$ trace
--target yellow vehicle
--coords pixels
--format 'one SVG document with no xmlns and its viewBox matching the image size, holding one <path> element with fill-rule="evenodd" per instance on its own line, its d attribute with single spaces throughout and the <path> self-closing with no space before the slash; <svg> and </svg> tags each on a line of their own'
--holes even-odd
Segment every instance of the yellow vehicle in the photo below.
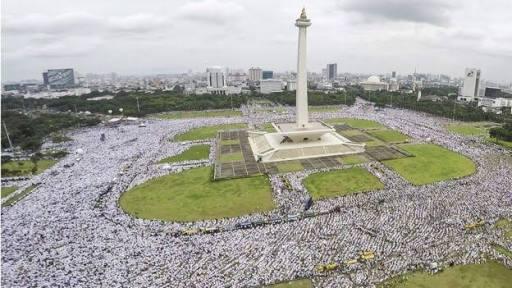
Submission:
<svg viewBox="0 0 512 288">
<path fill-rule="evenodd" d="M 335 263 L 331 263 L 323 265 L 318 265 L 316 268 L 317 272 L 323 273 L 326 272 L 333 271 L 337 269 L 338 269 L 339 265 Z"/>
<path fill-rule="evenodd" d="M 348 265 L 356 264 L 358 261 L 358 259 L 356 258 L 354 259 L 352 259 L 345 261 L 345 264 Z"/>
<path fill-rule="evenodd" d="M 187 236 L 189 236 L 194 235 L 199 233 L 199 230 L 195 228 L 191 229 L 187 229 L 185 231 L 184 229 L 182 233 Z"/>
<path fill-rule="evenodd" d="M 362 251 L 360 258 L 364 260 L 371 260 L 375 258 L 375 256 L 374 251 L 369 251 L 369 250 L 367 251 Z"/>
<path fill-rule="evenodd" d="M 482 226 L 486 223 L 485 222 L 484 220 L 479 220 L 479 221 L 468 224 L 465 225 L 465 229 L 467 230 L 471 230 Z"/>
</svg>

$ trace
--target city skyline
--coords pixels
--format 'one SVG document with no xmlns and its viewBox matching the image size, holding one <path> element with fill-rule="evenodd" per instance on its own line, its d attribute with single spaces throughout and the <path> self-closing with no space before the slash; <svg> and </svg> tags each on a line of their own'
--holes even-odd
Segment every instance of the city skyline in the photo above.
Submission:
<svg viewBox="0 0 512 288">
<path fill-rule="evenodd" d="M 93 1 L 68 3 L 56 1 L 7 1 L 3 6 L 2 81 L 13 81 L 40 78 L 41 71 L 62 67 L 72 67 L 81 73 L 105 73 L 114 72 L 126 75 L 144 75 L 177 73 L 189 71 L 206 71 L 206 67 L 217 65 L 236 68 L 256 66 L 275 71 L 293 71 L 295 57 L 289 52 L 296 40 L 292 35 L 288 19 L 293 18 L 298 8 L 305 4 L 310 14 L 318 19 L 311 41 L 308 71 L 319 72 L 328 63 L 339 63 L 339 73 L 381 74 L 395 71 L 403 75 L 412 74 L 414 70 L 460 77 L 466 67 L 477 67 L 482 70 L 482 78 L 507 84 L 511 81 L 512 51 L 512 26 L 506 24 L 506 10 L 512 4 L 502 1 L 485 4 L 468 1 L 449 5 L 438 1 L 407 2 L 394 0 L 375 3 L 368 1 L 331 1 L 320 3 L 296 1 L 292 4 L 255 1 L 241 3 L 214 0 L 196 1 L 157 1 L 148 7 L 141 4 L 112 1 L 105 3 Z"/>
</svg>

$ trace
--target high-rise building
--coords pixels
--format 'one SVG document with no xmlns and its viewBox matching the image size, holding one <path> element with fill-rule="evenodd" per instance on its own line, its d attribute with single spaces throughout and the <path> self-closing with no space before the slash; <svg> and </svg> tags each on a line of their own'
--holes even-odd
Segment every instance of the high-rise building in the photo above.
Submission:
<svg viewBox="0 0 512 288">
<path fill-rule="evenodd" d="M 249 69 L 249 80 L 252 81 L 260 81 L 262 78 L 262 69 L 257 67 L 253 67 Z"/>
<path fill-rule="evenodd" d="M 287 83 L 286 87 L 287 91 L 296 91 L 297 85 L 297 81 L 295 80 L 288 80 Z"/>
<path fill-rule="evenodd" d="M 266 71 L 262 71 L 262 78 L 263 80 L 268 79 L 272 79 L 273 77 L 273 71 L 268 71 L 268 70 Z"/>
<path fill-rule="evenodd" d="M 479 69 L 473 68 L 466 68 L 465 70 L 464 83 L 462 89 L 461 94 L 458 99 L 460 100 L 467 101 L 474 101 L 479 96 L 479 92 L 480 78 L 481 72 Z"/>
<path fill-rule="evenodd" d="M 392 75 L 391 78 L 396 78 L 396 71 L 392 71 Z"/>
<path fill-rule="evenodd" d="M 45 84 L 50 86 L 50 88 L 54 89 L 73 88 L 75 85 L 75 80 L 74 69 L 50 69 L 46 72 L 43 73 L 43 81 Z"/>
<path fill-rule="evenodd" d="M 219 67 L 209 67 L 211 68 L 207 68 L 207 75 L 208 87 L 213 88 L 222 88 L 226 86 L 226 80 L 224 71 Z"/>
<path fill-rule="evenodd" d="M 333 64 L 327 64 L 326 72 L 327 76 L 326 74 L 328 80 L 332 80 L 336 79 L 337 75 L 337 64 L 335 63 Z"/>
<path fill-rule="evenodd" d="M 45 86 L 49 85 L 48 80 L 48 72 L 43 72 L 42 77 L 43 75 L 43 83 Z"/>
<path fill-rule="evenodd" d="M 399 84 L 396 78 L 392 78 L 391 80 L 390 78 L 389 85 L 389 91 L 398 91 L 399 89 Z"/>
<path fill-rule="evenodd" d="M 276 92 L 281 92 L 283 89 L 282 81 L 278 79 L 266 79 L 260 81 L 260 93 L 264 94 L 268 94 Z"/>
</svg>

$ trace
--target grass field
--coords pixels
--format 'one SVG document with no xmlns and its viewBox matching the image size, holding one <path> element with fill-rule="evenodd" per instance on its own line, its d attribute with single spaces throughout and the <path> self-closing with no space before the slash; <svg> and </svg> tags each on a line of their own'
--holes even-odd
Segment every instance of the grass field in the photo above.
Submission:
<svg viewBox="0 0 512 288">
<path fill-rule="evenodd" d="M 354 155 L 350 155 L 339 157 L 338 160 L 339 161 L 343 164 L 346 165 L 354 165 L 364 163 L 368 161 L 368 159 L 363 155 L 356 154 Z"/>
<path fill-rule="evenodd" d="M 463 122 L 459 123 L 453 123 L 446 125 L 446 129 L 454 133 L 466 136 L 475 136 L 484 138 L 488 141 L 507 148 L 512 149 L 512 142 L 508 141 L 499 140 L 489 137 L 489 132 L 490 128 L 497 127 L 501 124 L 490 122 Z"/>
<path fill-rule="evenodd" d="M 499 126 L 499 124 L 490 122 L 459 122 L 455 123 L 447 124 L 446 128 L 450 131 L 457 134 L 468 136 L 481 136 L 488 137 L 489 129 L 493 127 Z"/>
<path fill-rule="evenodd" d="M 18 201 L 22 199 L 32 192 L 35 187 L 36 186 L 32 185 L 21 192 L 14 195 L 8 199 L 3 203 L 2 202 L 2 207 L 6 206 L 10 206 L 14 204 Z"/>
<path fill-rule="evenodd" d="M 221 145 L 229 145 L 240 144 L 240 143 L 239 139 L 224 139 L 221 141 Z"/>
<path fill-rule="evenodd" d="M 368 133 L 377 138 L 388 143 L 401 143 L 405 142 L 410 138 L 405 135 L 399 132 L 399 131 L 387 129 L 382 129 L 384 130 L 379 130 L 369 131 Z"/>
<path fill-rule="evenodd" d="M 13 186 L 9 187 L 1 187 L 1 198 L 7 197 L 7 196 L 16 191 L 17 187 Z"/>
<path fill-rule="evenodd" d="M 277 168 L 280 173 L 282 173 L 298 171 L 304 170 L 304 168 L 300 162 L 298 161 L 285 161 L 287 162 L 277 163 L 276 164 Z"/>
<path fill-rule="evenodd" d="M 500 245 L 496 244 L 495 244 L 491 246 L 499 253 L 511 259 L 512 259 L 512 251 L 511 251 L 504 247 Z"/>
<path fill-rule="evenodd" d="M 349 136 L 364 135 L 365 133 L 360 130 L 356 129 L 352 129 L 348 130 L 343 130 L 338 133 L 344 136 Z"/>
<path fill-rule="evenodd" d="M 192 146 L 188 149 L 181 153 L 177 155 L 171 156 L 163 159 L 158 162 L 160 163 L 171 163 L 184 161 L 191 160 L 195 160 L 208 159 L 210 150 L 210 146 L 205 144 L 203 145 L 196 145 Z"/>
<path fill-rule="evenodd" d="M 156 178 L 139 185 L 124 193 L 119 200 L 119 204 L 124 211 L 136 217 L 147 219 L 154 219 L 172 221 L 193 221 L 207 219 L 216 219 L 226 217 L 234 217 L 256 212 L 264 212 L 274 209 L 274 205 L 269 181 L 267 177 L 262 176 L 216 181 L 211 181 L 211 166 L 187 170 L 178 174 L 172 174 Z"/>
<path fill-rule="evenodd" d="M 487 137 L 486 139 L 490 142 L 500 145 L 507 148 L 512 149 L 512 142 L 508 141 L 499 140 L 494 138 Z"/>
<path fill-rule="evenodd" d="M 261 130 L 272 133 L 276 131 L 272 124 L 270 123 L 264 123 L 263 125 L 262 123 L 260 130 Z"/>
<path fill-rule="evenodd" d="M 264 287 L 268 288 L 311 288 L 314 286 L 313 285 L 310 279 L 300 279 L 302 280 L 297 280 L 285 282 L 280 283 L 267 286 Z"/>
<path fill-rule="evenodd" d="M 34 166 L 33 162 L 29 160 L 24 160 L 20 161 L 13 161 L 1 164 L 1 169 L 4 170 L 4 169 L 9 170 L 1 176 L 19 176 L 30 175 L 32 170 Z M 56 164 L 56 160 L 42 159 L 37 162 L 37 169 L 36 174 L 42 173 L 45 170 Z"/>
<path fill-rule="evenodd" d="M 155 117 L 162 119 L 180 119 L 193 118 L 216 117 L 229 117 L 242 116 L 241 111 L 237 110 L 224 109 L 226 110 L 221 110 L 199 111 L 176 111 L 164 113 L 156 114 Z"/>
<path fill-rule="evenodd" d="M 225 130 L 236 129 L 247 128 L 247 125 L 243 123 L 237 123 L 235 124 L 227 124 L 208 126 L 201 127 L 192 129 L 182 134 L 177 135 L 175 138 L 176 141 L 185 141 L 202 140 L 206 139 L 215 138 L 219 130 Z"/>
<path fill-rule="evenodd" d="M 223 154 L 220 155 L 220 162 L 225 163 L 235 161 L 243 161 L 243 154 L 239 151 L 240 152 L 236 152 Z"/>
<path fill-rule="evenodd" d="M 325 122 L 329 124 L 346 124 L 352 127 L 352 128 L 363 129 L 381 129 L 386 128 L 385 126 L 375 121 L 363 119 L 349 118 L 334 118 L 330 119 L 327 119 Z"/>
<path fill-rule="evenodd" d="M 507 239 L 512 240 L 512 221 L 508 219 L 501 219 L 496 222 L 496 228 L 500 229 L 504 231 L 505 237 Z"/>
<path fill-rule="evenodd" d="M 431 144 L 415 144 L 413 145 L 400 145 L 400 148 L 414 155 L 416 157 L 409 157 L 384 161 L 383 163 L 393 169 L 410 182 L 415 185 L 421 185 L 467 176 L 473 174 L 476 170 L 475 164 L 469 158 L 439 146 Z"/>
<path fill-rule="evenodd" d="M 364 192 L 376 190 L 384 188 L 384 186 L 377 177 L 376 177 L 363 168 L 356 167 L 354 168 L 322 172 L 313 174 L 305 178 L 304 184 L 313 198 L 316 200 L 324 198 L 343 196 L 361 192 Z"/>
<path fill-rule="evenodd" d="M 417 272 L 394 278 L 380 285 L 381 288 L 506 288 L 511 287 L 512 279 L 512 270 L 497 262 L 493 261 L 480 264 L 476 264 L 455 266 L 446 268 L 445 271 L 432 275 L 425 272 Z"/>
</svg>

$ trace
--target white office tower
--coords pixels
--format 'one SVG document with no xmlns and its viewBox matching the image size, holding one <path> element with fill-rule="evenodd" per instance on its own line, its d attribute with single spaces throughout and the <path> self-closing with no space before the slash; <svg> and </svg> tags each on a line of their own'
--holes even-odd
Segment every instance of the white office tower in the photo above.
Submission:
<svg viewBox="0 0 512 288">
<path fill-rule="evenodd" d="M 211 88 L 222 88 L 226 86 L 226 79 L 225 74 L 222 68 L 218 67 L 209 67 L 211 68 L 207 68 L 207 75 L 208 87 Z"/>
<path fill-rule="evenodd" d="M 288 80 L 287 83 L 287 91 L 296 91 L 297 87 L 297 83 L 296 80 Z"/>
<path fill-rule="evenodd" d="M 479 69 L 471 68 L 466 68 L 465 71 L 465 75 L 464 82 L 459 100 L 468 101 L 473 101 L 477 99 L 474 99 L 480 95 L 478 95 L 479 89 L 481 72 Z"/>
<path fill-rule="evenodd" d="M 296 108 L 296 123 L 273 123 L 274 128 L 278 132 L 272 133 L 261 131 L 249 131 L 249 142 L 255 158 L 259 162 L 274 162 L 298 159 L 316 158 L 320 157 L 361 153 L 365 151 L 365 144 L 357 144 L 338 134 L 334 128 L 322 122 L 309 122 L 308 108 L 306 59 L 307 53 L 306 45 L 307 41 L 306 29 L 311 25 L 311 21 L 307 17 L 304 9 L 295 24 L 299 29 L 297 69 Z"/>
<path fill-rule="evenodd" d="M 399 84 L 396 78 L 391 78 L 389 82 L 389 91 L 394 92 L 394 91 L 398 91 L 399 89 Z"/>
<path fill-rule="evenodd" d="M 283 89 L 283 84 L 281 80 L 279 79 L 266 79 L 260 81 L 260 93 L 263 94 L 268 94 L 277 92 L 281 92 Z"/>
<path fill-rule="evenodd" d="M 251 67 L 248 72 L 249 76 L 249 80 L 252 81 L 260 81 L 262 78 L 262 69 L 257 67 Z"/>
</svg>

